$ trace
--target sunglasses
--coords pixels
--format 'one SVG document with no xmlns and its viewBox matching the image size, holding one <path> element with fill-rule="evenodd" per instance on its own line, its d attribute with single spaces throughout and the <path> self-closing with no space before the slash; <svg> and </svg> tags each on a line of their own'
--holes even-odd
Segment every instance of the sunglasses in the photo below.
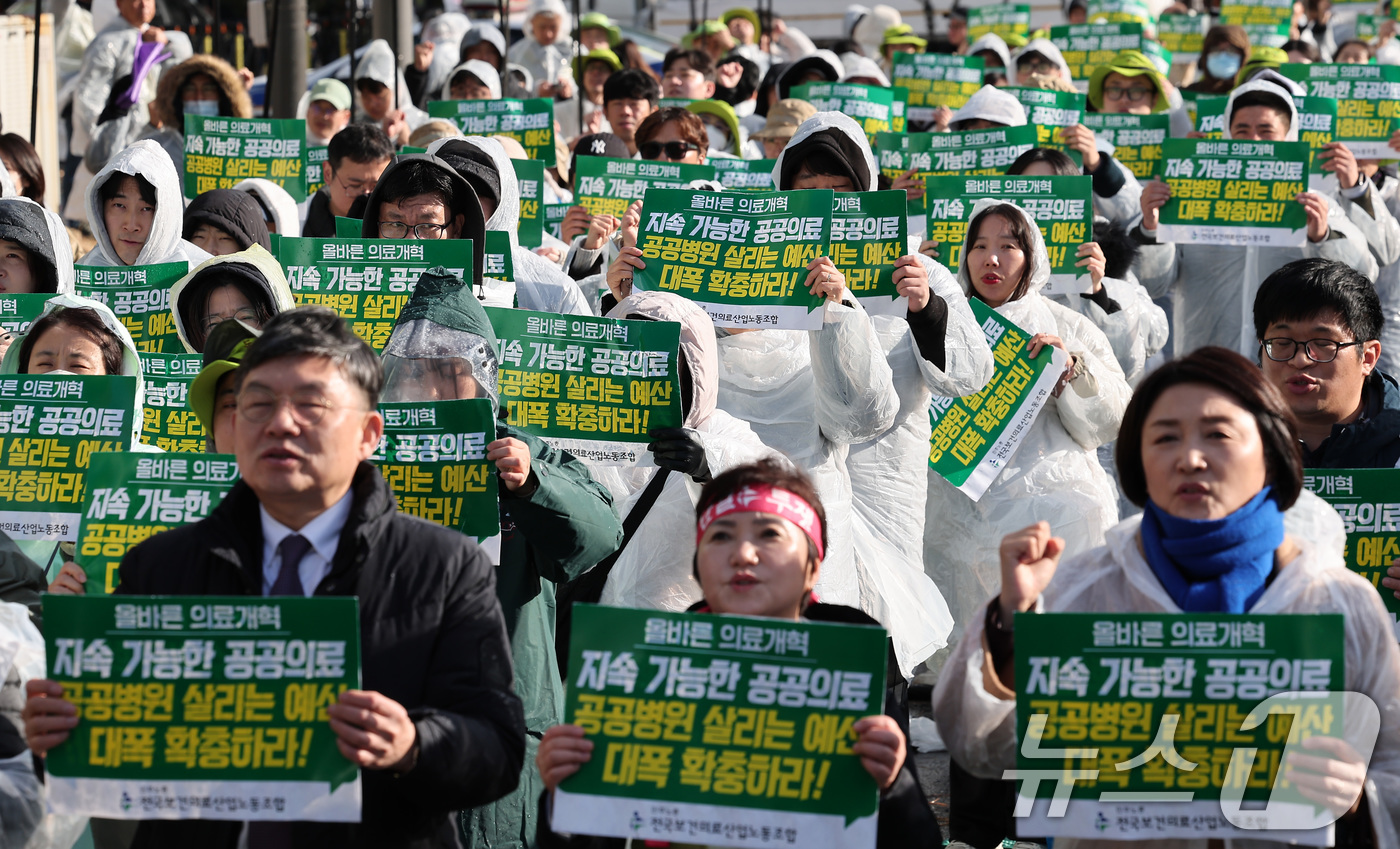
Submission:
<svg viewBox="0 0 1400 849">
<path fill-rule="evenodd" d="M 661 158 L 663 153 L 668 160 L 681 160 L 689 151 L 699 151 L 699 146 L 693 143 L 681 141 L 657 142 L 653 141 L 645 143 L 639 146 L 639 151 L 643 159 L 654 160 Z"/>
</svg>

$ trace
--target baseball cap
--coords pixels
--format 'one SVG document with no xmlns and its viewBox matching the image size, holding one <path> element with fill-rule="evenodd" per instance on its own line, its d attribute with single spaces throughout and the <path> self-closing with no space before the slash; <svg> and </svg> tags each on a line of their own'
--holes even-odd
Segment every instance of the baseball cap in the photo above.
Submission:
<svg viewBox="0 0 1400 849">
<path fill-rule="evenodd" d="M 323 100 L 330 103 L 338 110 L 350 109 L 352 102 L 352 96 L 348 87 L 342 81 L 332 78 L 323 78 L 315 83 L 311 90 L 308 102 Z"/>
</svg>

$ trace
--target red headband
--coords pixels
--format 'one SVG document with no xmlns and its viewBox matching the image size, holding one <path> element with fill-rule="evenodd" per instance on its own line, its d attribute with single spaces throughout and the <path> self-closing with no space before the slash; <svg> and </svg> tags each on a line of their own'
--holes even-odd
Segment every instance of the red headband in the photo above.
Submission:
<svg viewBox="0 0 1400 849">
<path fill-rule="evenodd" d="M 767 484 L 757 484 L 747 486 L 711 505 L 700 517 L 697 523 L 697 547 L 706 529 L 718 518 L 734 513 L 747 512 L 758 512 L 776 515 L 793 523 L 805 532 L 816 548 L 818 559 L 824 558 L 824 548 L 822 542 L 822 524 L 815 509 L 805 500 L 791 491 L 774 487 Z"/>
</svg>

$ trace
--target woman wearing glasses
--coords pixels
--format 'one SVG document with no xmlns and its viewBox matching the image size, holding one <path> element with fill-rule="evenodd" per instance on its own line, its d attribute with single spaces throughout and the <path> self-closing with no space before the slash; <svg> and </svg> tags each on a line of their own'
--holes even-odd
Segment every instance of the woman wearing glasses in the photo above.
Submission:
<svg viewBox="0 0 1400 849">
<path fill-rule="evenodd" d="M 699 116 L 681 107 L 664 107 L 646 118 L 636 130 L 635 139 L 638 151 L 642 159 L 694 164 L 704 164 L 709 151 L 709 137 Z"/>
<path fill-rule="evenodd" d="M 189 353 L 203 353 L 209 333 L 222 322 L 236 319 L 258 330 L 276 314 L 294 308 L 293 298 L 283 270 L 275 258 L 256 243 L 245 250 L 207 260 L 173 286 L 169 295 L 170 310 L 180 339 Z"/>
</svg>

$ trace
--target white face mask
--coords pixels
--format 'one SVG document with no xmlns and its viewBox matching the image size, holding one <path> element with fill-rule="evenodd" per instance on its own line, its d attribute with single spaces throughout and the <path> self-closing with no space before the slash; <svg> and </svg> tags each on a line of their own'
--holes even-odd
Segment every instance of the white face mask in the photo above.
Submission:
<svg viewBox="0 0 1400 849">
<path fill-rule="evenodd" d="M 183 110 L 185 114 L 189 114 L 208 117 L 217 117 L 219 113 L 219 102 L 216 100 L 186 100 L 183 105 Z"/>
<path fill-rule="evenodd" d="M 47 376 L 79 376 L 74 373 L 66 370 L 57 369 L 43 373 Z"/>
<path fill-rule="evenodd" d="M 705 127 L 709 142 L 709 149 L 724 152 L 730 152 L 731 143 L 726 133 L 722 130 L 706 123 Z"/>
</svg>

